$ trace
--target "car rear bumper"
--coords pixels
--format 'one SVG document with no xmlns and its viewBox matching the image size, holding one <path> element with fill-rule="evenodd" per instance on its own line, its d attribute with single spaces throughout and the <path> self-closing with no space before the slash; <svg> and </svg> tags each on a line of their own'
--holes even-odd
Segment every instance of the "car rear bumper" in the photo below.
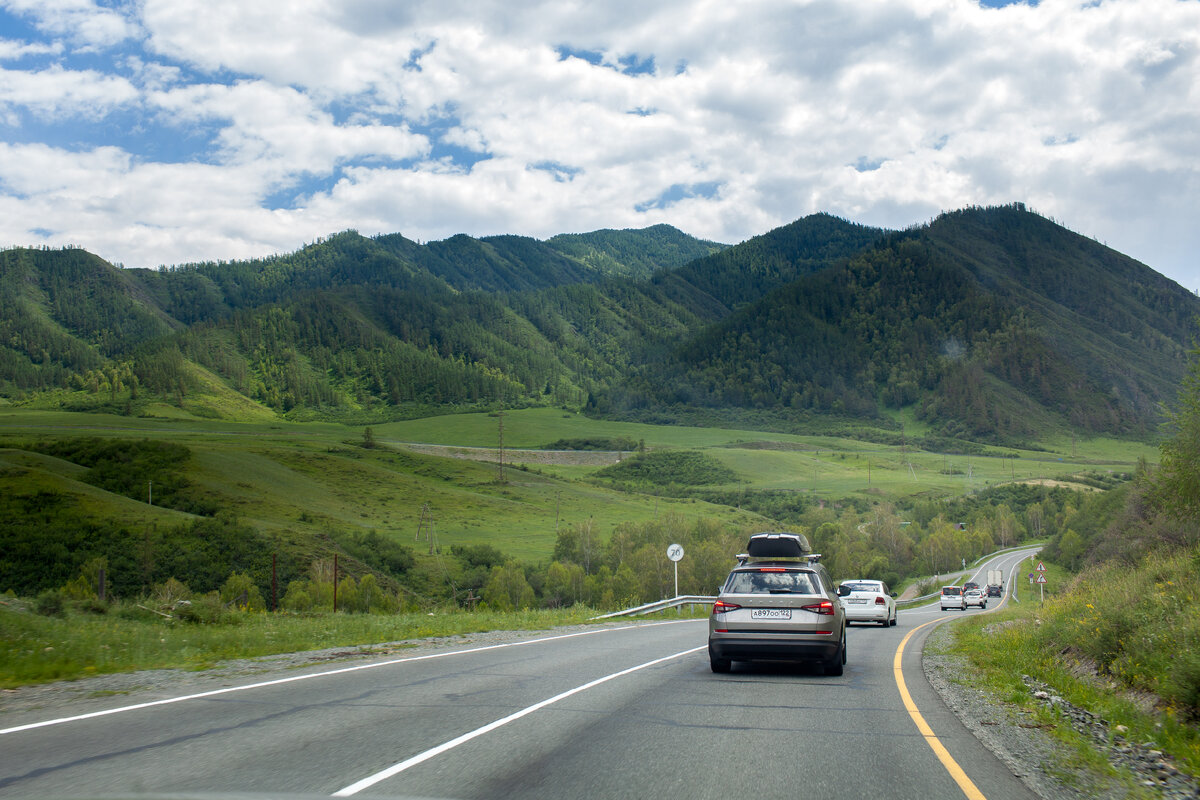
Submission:
<svg viewBox="0 0 1200 800">
<path fill-rule="evenodd" d="M 710 658 L 751 661 L 755 660 L 778 661 L 828 661 L 836 656 L 841 646 L 841 640 L 831 637 L 819 639 L 814 638 L 794 639 L 741 637 L 731 635 L 710 636 L 708 645 Z"/>
<path fill-rule="evenodd" d="M 889 609 L 885 606 L 869 605 L 871 606 L 854 606 L 848 605 L 845 609 L 846 621 L 869 621 L 878 622 L 886 620 L 890 618 Z"/>
</svg>

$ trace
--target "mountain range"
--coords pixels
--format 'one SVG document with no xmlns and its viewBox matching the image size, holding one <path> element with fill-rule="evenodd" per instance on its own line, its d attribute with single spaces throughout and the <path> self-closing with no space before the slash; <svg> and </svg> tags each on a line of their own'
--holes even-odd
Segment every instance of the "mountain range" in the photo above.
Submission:
<svg viewBox="0 0 1200 800">
<path fill-rule="evenodd" d="M 910 414 L 940 437 L 1014 444 L 1059 431 L 1144 437 L 1152 433 L 1183 376 L 1200 309 L 1200 298 L 1144 265 L 1015 204 L 953 211 L 907 231 L 887 231 L 817 213 L 733 246 L 695 239 L 667 225 L 556 236 L 544 241 L 520 236 L 467 237 L 420 244 L 397 234 L 367 237 L 348 230 L 288 254 L 256 260 L 189 264 L 155 270 L 119 268 L 82 249 L 10 249 L 0 253 L 0 396 L 9 404 L 151 415 L 166 403 L 198 416 L 269 416 L 366 422 L 485 407 L 543 404 L 585 409 L 596 416 L 663 422 L 737 421 L 749 427 L 818 430 L 851 425 L 892 432 Z"/>
</svg>

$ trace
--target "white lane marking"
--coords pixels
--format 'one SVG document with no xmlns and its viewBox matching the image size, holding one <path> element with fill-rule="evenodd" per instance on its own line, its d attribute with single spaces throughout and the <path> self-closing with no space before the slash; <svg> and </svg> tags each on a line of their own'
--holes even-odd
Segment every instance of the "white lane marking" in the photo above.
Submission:
<svg viewBox="0 0 1200 800">
<path fill-rule="evenodd" d="M 594 680 L 539 702 L 475 730 L 462 735 L 396 764 L 382 771 L 367 777 L 336 792 L 331 796 L 338 797 L 348 797 L 434 757 L 564 699 L 609 681 L 658 664 L 706 649 L 707 644 L 650 661 Z"/>
<path fill-rule="evenodd" d="M 157 706 L 205 698 L 225 694 L 376 668 L 398 664 L 535 644 L 602 633 L 623 631 L 632 629 L 693 622 L 698 620 L 678 620 L 600 629 L 460 650 L 402 658 L 271 680 L 242 686 L 230 687 L 177 697 L 164 699 L 72 716 L 0 729 L 0 735 L 10 734 L 33 729 L 78 721 Z"/>
</svg>

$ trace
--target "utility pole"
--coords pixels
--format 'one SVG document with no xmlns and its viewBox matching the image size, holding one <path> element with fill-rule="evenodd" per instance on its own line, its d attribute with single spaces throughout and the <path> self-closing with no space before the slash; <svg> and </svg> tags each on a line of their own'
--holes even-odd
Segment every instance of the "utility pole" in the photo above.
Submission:
<svg viewBox="0 0 1200 800">
<path fill-rule="evenodd" d="M 413 541 L 419 541 L 420 535 L 423 528 L 425 529 L 427 539 L 429 543 L 429 553 L 432 554 L 434 549 L 433 514 L 427 501 L 422 507 L 417 531 Z"/>
<path fill-rule="evenodd" d="M 499 460 L 498 471 L 498 482 L 502 484 L 506 483 L 504 467 L 504 434 L 503 419 L 504 415 L 503 406 L 501 402 L 500 410 L 498 414 L 498 456 Z"/>
</svg>

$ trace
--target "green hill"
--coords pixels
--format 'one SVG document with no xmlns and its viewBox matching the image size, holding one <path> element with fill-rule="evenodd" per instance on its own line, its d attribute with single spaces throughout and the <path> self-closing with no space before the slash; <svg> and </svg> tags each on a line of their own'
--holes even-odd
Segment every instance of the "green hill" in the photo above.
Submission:
<svg viewBox="0 0 1200 800">
<path fill-rule="evenodd" d="M 120 270 L 81 250 L 8 250 L 0 254 L 0 397 L 37 407 L 104 410 L 126 414 L 160 413 L 165 403 L 192 415 L 236 418 L 249 411 L 361 423 L 496 406 L 560 406 L 623 419 L 705 422 L 788 430 L 848 425 L 886 439 L 899 434 L 895 414 L 902 412 L 942 437 L 1014 444 L 1068 431 L 1145 437 L 1155 429 L 1160 405 L 1180 378 L 1200 299 L 1145 266 L 1016 205 L 955 211 L 913 231 L 887 232 L 817 213 L 730 248 L 691 238 L 668 226 L 556 236 L 546 241 L 514 236 L 452 238 L 420 245 L 398 234 L 368 238 L 349 230 L 286 255 L 243 262 L 202 263 L 161 270 Z"/>
<path fill-rule="evenodd" d="M 673 407 L 680 416 L 729 407 L 771 413 L 783 423 L 823 416 L 873 421 L 886 427 L 889 412 L 909 407 L 940 436 L 1013 443 L 1033 441 L 1060 429 L 1144 436 L 1155 430 L 1158 406 L 1179 383 L 1200 303 L 1194 295 L 1144 266 L 1016 206 L 945 214 L 924 229 L 886 235 L 855 254 L 797 276 L 696 333 L 598 401 L 606 412 L 634 416 Z M 755 256 L 738 259 L 741 245 L 712 258 L 731 262 L 721 275 L 757 274 Z M 765 252 L 767 244 L 749 243 L 748 254 Z"/>
</svg>

